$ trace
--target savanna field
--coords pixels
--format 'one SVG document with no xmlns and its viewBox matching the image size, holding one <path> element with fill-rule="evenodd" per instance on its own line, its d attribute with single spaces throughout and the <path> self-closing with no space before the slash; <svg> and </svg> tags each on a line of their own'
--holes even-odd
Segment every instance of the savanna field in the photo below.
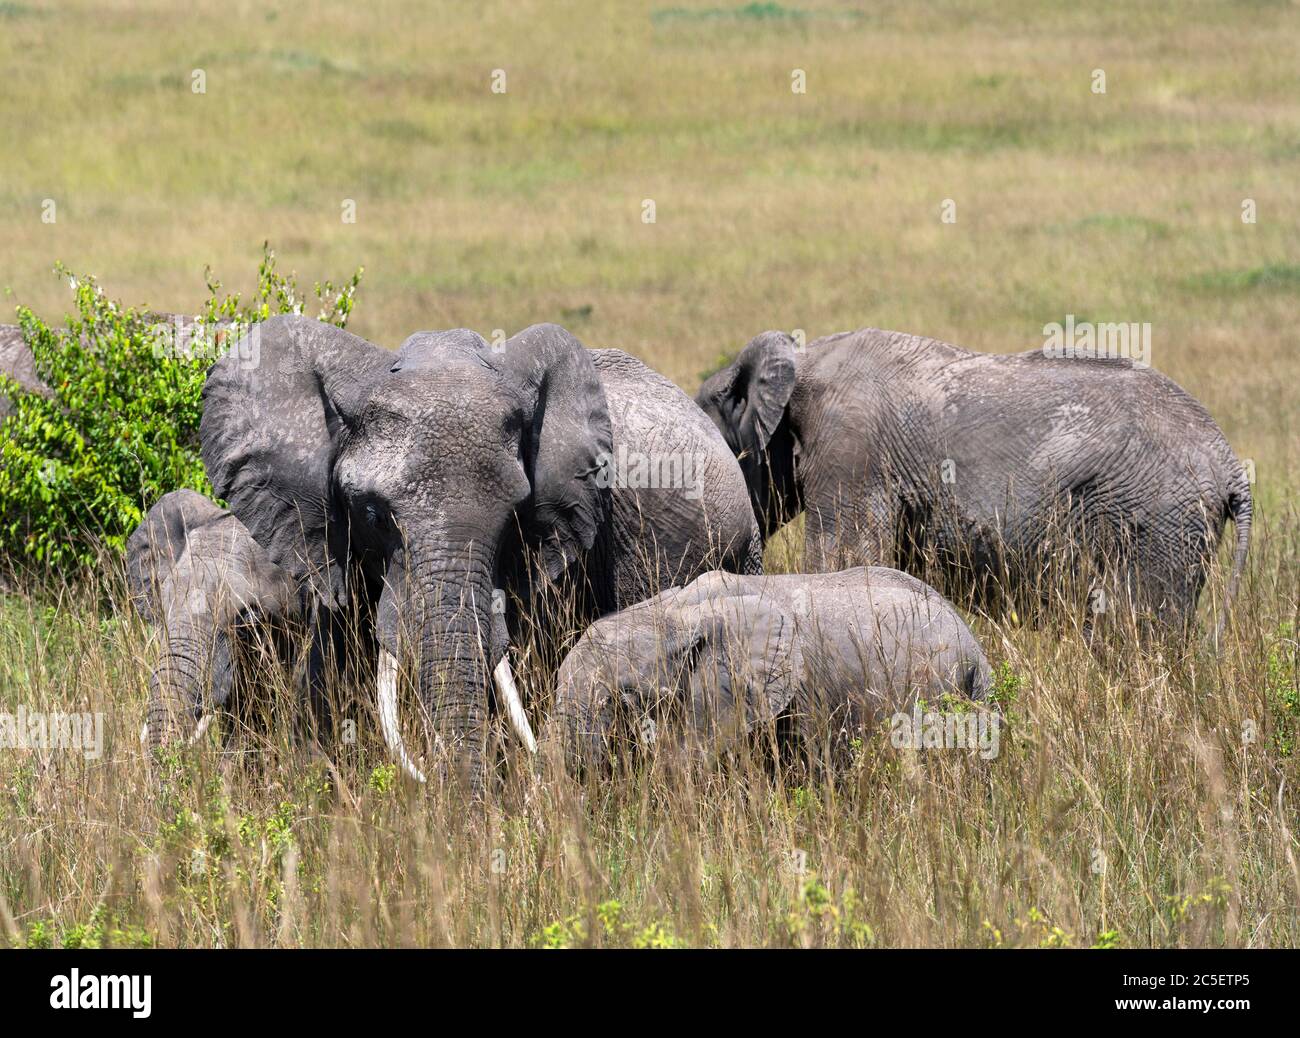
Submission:
<svg viewBox="0 0 1300 1038">
<path fill-rule="evenodd" d="M 358 743 L 325 759 L 294 742 L 288 689 L 252 763 L 223 761 L 216 745 L 153 768 L 138 739 L 155 642 L 127 604 L 120 557 L 107 548 L 89 578 L 23 571 L 0 597 L 0 710 L 103 712 L 103 756 L 0 748 L 0 941 L 19 946 L 930 946 L 997 947 L 1295 946 L 1300 940 L 1300 461 L 1300 60 L 1300 6 L 1285 2 L 1082 5 L 1077 3 L 706 3 L 441 4 L 84 4 L 0 2 L 0 324 L 23 305 L 53 324 L 75 305 L 59 261 L 127 304 L 195 314 L 207 298 L 205 267 L 230 291 L 252 293 L 264 240 L 306 287 L 365 268 L 347 329 L 390 348 L 418 329 L 470 327 L 486 335 L 555 320 L 592 347 L 621 346 L 693 394 L 701 379 L 763 329 L 803 329 L 807 338 L 865 326 L 900 329 L 995 353 L 1039 346 L 1047 322 L 1150 322 L 1152 364 L 1201 400 L 1256 475 L 1252 553 L 1224 644 L 1209 646 L 1229 549 L 1202 599 L 1197 639 L 1182 653 L 1115 640 L 1103 664 L 1070 621 L 1042 630 L 975 616 L 1008 723 L 999 755 L 899 753 L 882 730 L 863 740 L 851 771 L 834 780 L 794 784 L 751 759 L 710 770 L 653 762 L 610 781 L 577 780 L 506 741 L 496 786 L 481 805 L 403 780 L 363 711 Z M 535 729 L 546 729 L 545 668 L 518 667 Z M 800 567 L 798 523 L 767 546 L 769 571 Z"/>
</svg>

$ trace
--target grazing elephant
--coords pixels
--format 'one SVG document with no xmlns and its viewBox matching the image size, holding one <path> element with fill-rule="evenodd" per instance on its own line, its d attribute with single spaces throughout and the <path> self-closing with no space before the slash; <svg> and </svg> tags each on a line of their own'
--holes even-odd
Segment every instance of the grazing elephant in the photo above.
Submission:
<svg viewBox="0 0 1300 1038">
<path fill-rule="evenodd" d="M 371 617 L 377 643 L 379 716 L 384 737 L 406 772 L 423 781 L 424 773 L 406 748 L 397 718 L 399 659 L 412 661 L 415 688 L 445 768 L 480 789 L 492 674 L 505 711 L 525 744 L 533 741 L 506 656 L 511 634 L 504 605 L 513 598 L 531 601 L 539 587 L 571 587 L 582 618 L 600 615 L 715 567 L 759 572 L 761 540 L 738 465 L 721 436 L 688 396 L 643 364 L 618 350 L 589 350 L 558 325 L 533 325 L 495 347 L 468 329 L 416 333 L 395 354 L 337 328 L 301 317 L 281 315 L 256 327 L 257 344 L 240 344 L 212 366 L 203 392 L 202 455 L 214 487 L 274 562 L 310 591 L 325 614 L 340 614 L 359 602 Z"/>
<path fill-rule="evenodd" d="M 127 579 L 132 602 L 162 638 L 162 653 L 150 676 L 147 722 L 143 736 L 151 748 L 192 743 L 202 736 L 217 712 L 240 706 L 254 673 L 253 662 L 275 633 L 286 630 L 299 613 L 299 598 L 291 577 L 274 563 L 235 516 L 192 490 L 169 492 L 155 504 L 127 542 Z"/>
<path fill-rule="evenodd" d="M 583 635 L 561 665 L 550 731 L 563 747 L 570 766 L 579 770 L 605 762 L 620 743 L 645 751 L 650 743 L 677 746 L 698 759 L 732 746 L 756 733 L 774 735 L 783 754 L 796 748 L 813 761 L 844 763 L 853 740 L 894 713 L 952 694 L 983 702 L 990 692 L 990 666 L 978 642 L 953 606 L 931 587 L 897 570 L 860 567 L 826 574 L 746 576 L 715 572 L 596 622 Z"/>
<path fill-rule="evenodd" d="M 935 580 L 948 594 L 988 611 L 1012 603 L 1031 611 L 1061 585 L 1051 577 L 1095 566 L 1103 581 L 1091 593 L 1087 629 L 1110 600 L 1134 608 L 1146 626 L 1185 637 L 1226 519 L 1235 522 L 1236 546 L 1226 599 L 1230 600 L 1240 580 L 1250 537 L 1252 506 L 1248 478 L 1216 424 L 1200 404 L 1164 375 L 1128 360 L 1054 357 L 1039 349 L 1012 355 L 981 355 L 924 337 L 870 329 L 824 337 L 801 350 L 782 332 L 766 332 L 752 339 L 732 364 L 707 379 L 696 397 L 740 459 L 765 537 L 806 508 L 806 566 L 817 570 L 858 560 L 891 564 Z"/>
</svg>

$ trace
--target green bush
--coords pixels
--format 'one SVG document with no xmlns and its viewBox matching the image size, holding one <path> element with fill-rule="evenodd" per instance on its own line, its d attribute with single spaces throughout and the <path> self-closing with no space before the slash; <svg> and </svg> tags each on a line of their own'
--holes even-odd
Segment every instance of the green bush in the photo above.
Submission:
<svg viewBox="0 0 1300 1038">
<path fill-rule="evenodd" d="M 275 313 L 304 313 L 307 305 L 294 276 L 277 273 L 274 251 L 264 244 L 256 294 L 247 302 L 229 294 L 206 272 L 209 299 L 198 317 L 181 321 L 124 306 L 110 299 L 92 277 L 79 277 L 58 264 L 57 271 L 69 280 L 76 306 L 62 330 L 48 326 L 27 307 L 18 307 L 18 322 L 49 396 L 27 391 L 0 372 L 0 393 L 9 396 L 15 406 L 0 430 L 0 562 L 15 567 L 34 564 L 61 573 L 93 562 L 101 550 L 122 551 L 126 539 L 155 500 L 173 489 L 188 488 L 212 495 L 197 444 L 203 382 L 211 362 L 255 324 Z M 359 269 L 338 288 L 328 281 L 314 285 L 319 319 L 345 327 L 363 271 Z"/>
</svg>

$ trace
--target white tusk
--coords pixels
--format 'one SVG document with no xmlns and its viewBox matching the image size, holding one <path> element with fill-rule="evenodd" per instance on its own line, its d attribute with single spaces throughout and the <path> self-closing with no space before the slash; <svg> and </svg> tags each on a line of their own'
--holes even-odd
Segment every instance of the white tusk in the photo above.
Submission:
<svg viewBox="0 0 1300 1038">
<path fill-rule="evenodd" d="M 386 650 L 380 649 L 378 676 L 378 702 L 380 726 L 386 744 L 408 775 L 420 783 L 426 782 L 426 778 L 413 761 L 406 750 L 398 725 L 397 688 L 397 674 L 398 666 L 396 658 Z"/>
<path fill-rule="evenodd" d="M 511 724 L 523 743 L 531 753 L 537 753 L 537 744 L 525 712 L 520 695 L 516 686 L 510 665 L 507 651 L 503 656 L 494 671 L 493 678 L 504 699 Z"/>
<path fill-rule="evenodd" d="M 148 722 L 146 721 L 142 726 L 140 733 L 140 741 L 142 745 L 147 744 L 148 740 Z"/>
<path fill-rule="evenodd" d="M 212 720 L 213 715 L 210 713 L 202 715 L 198 723 L 195 732 L 188 742 L 188 746 L 194 746 L 201 740 L 206 733 Z"/>
</svg>

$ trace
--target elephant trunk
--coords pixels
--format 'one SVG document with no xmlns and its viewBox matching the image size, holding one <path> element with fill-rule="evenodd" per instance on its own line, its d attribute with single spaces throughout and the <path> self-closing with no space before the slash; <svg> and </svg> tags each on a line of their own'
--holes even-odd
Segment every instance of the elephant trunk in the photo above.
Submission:
<svg viewBox="0 0 1300 1038">
<path fill-rule="evenodd" d="M 148 746 L 152 750 L 179 744 L 189 744 L 201 738 L 208 726 L 210 714 L 205 711 L 205 705 L 212 697 L 205 695 L 208 675 L 216 676 L 223 666 L 228 666 L 228 645 L 223 635 L 214 640 L 188 625 L 169 631 L 165 648 L 150 676 L 146 728 Z"/>
<path fill-rule="evenodd" d="M 607 744 L 609 725 L 608 711 L 598 703 L 598 678 L 593 674 L 561 674 L 550 721 L 547 726 L 548 741 L 553 745 L 557 743 L 566 765 L 571 774 L 577 775 L 594 766 L 602 756 Z"/>
<path fill-rule="evenodd" d="M 563 708 L 557 701 L 555 712 L 548 726 L 548 741 L 557 747 L 570 774 L 580 775 L 593 763 L 592 740 L 584 732 L 584 726 L 580 712 L 571 702 Z"/>
<path fill-rule="evenodd" d="M 449 755 L 449 763 L 473 791 L 481 788 L 485 747 L 489 677 L 493 669 L 491 609 L 493 561 L 488 552 L 472 547 L 460 552 L 409 558 L 405 576 L 410 585 L 407 601 L 412 613 L 400 618 L 413 646 L 418 646 L 418 690 L 420 702 L 431 723 L 434 748 Z"/>
<path fill-rule="evenodd" d="M 404 742 L 398 718 L 399 665 L 395 654 L 399 641 L 418 652 L 417 688 L 422 706 L 430 722 L 431 749 L 448 761 L 474 791 L 481 788 L 487 717 L 489 674 L 496 687 L 498 705 L 523 745 L 534 754 L 538 750 L 511 667 L 504 620 L 492 609 L 494 560 L 490 553 L 472 546 L 459 552 L 426 557 L 404 552 L 390 569 L 388 586 L 379 609 L 380 651 L 377 679 L 378 712 L 382 735 L 396 761 L 415 781 L 426 782 L 426 774 Z"/>
</svg>

